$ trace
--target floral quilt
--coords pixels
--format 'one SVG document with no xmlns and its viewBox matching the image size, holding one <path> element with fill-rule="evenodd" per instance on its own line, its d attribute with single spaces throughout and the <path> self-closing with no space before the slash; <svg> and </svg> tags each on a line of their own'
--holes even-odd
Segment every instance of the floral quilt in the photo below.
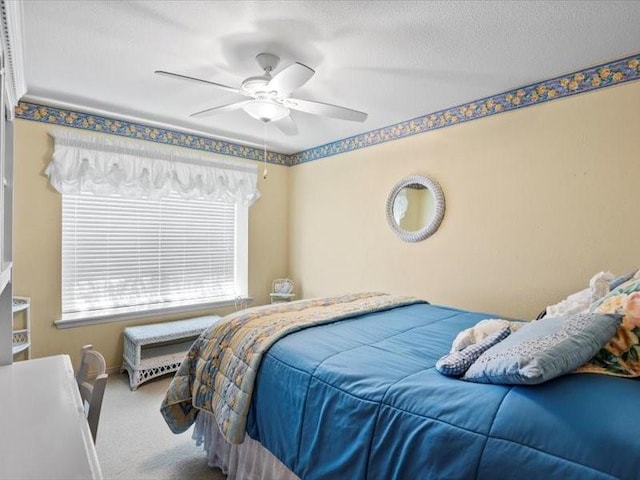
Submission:
<svg viewBox="0 0 640 480">
<path fill-rule="evenodd" d="M 244 310 L 228 315 L 205 332 L 195 341 L 170 385 L 160 409 L 165 420 L 174 433 L 180 433 L 190 428 L 200 409 L 212 413 L 222 434 L 231 443 L 239 444 L 244 440 L 247 416 L 256 377 L 262 356 L 270 346 L 285 335 L 304 328 L 415 303 L 427 303 L 414 297 L 405 297 L 379 293 L 364 293 L 270 305 Z"/>
<path fill-rule="evenodd" d="M 618 287 L 598 302 L 592 305 L 591 310 L 600 313 L 616 313 L 624 315 L 621 324 L 613 338 L 599 351 L 591 361 L 575 370 L 576 373 L 596 373 L 624 377 L 640 377 L 640 280 L 635 278 Z"/>
</svg>

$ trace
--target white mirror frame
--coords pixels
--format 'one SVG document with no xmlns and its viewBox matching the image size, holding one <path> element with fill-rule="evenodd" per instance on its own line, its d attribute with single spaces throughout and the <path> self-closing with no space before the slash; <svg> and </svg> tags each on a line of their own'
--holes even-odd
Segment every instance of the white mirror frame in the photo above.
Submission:
<svg viewBox="0 0 640 480">
<path fill-rule="evenodd" d="M 416 242 L 424 240 L 435 233 L 439 227 L 443 219 L 445 211 L 445 201 L 443 192 L 437 181 L 430 177 L 419 175 L 413 175 L 403 179 L 394 186 L 388 197 L 386 205 L 386 210 L 387 220 L 391 228 L 398 237 L 404 241 L 409 242 Z M 429 223 L 419 230 L 415 231 L 408 231 L 403 229 L 396 223 L 393 212 L 394 201 L 399 192 L 404 188 L 413 184 L 419 184 L 432 192 L 435 203 L 434 213 L 432 218 Z"/>
</svg>

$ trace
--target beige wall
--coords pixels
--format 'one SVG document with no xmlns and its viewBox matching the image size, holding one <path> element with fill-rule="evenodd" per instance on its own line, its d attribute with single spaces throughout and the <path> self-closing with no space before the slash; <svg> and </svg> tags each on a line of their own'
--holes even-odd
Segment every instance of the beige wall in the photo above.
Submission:
<svg viewBox="0 0 640 480">
<path fill-rule="evenodd" d="M 14 269 L 14 295 L 29 296 L 32 302 L 31 313 L 32 322 L 33 356 L 38 357 L 62 353 L 70 354 L 75 363 L 82 345 L 91 343 L 104 354 L 109 368 L 119 366 L 122 358 L 122 332 L 125 326 L 179 317 L 160 317 L 58 330 L 52 323 L 60 318 L 61 306 L 60 294 L 61 248 L 61 208 L 60 195 L 49 186 L 47 178 L 42 174 L 53 153 L 53 142 L 47 133 L 56 126 L 22 120 L 16 120 L 15 130 Z M 288 179 L 291 169 L 285 167 L 270 165 L 268 178 L 265 182 L 259 174 L 259 188 L 263 197 L 251 207 L 249 221 L 249 293 L 254 299 L 254 305 L 268 302 L 272 279 L 286 276 L 288 271 Z M 201 313 L 227 313 L 228 309 Z M 192 316 L 198 314 L 192 312 L 181 316 Z"/>
<path fill-rule="evenodd" d="M 640 150 L 637 145 L 640 128 L 640 81 L 514 111 L 296 166 L 291 171 L 290 254 L 290 274 L 305 297 L 369 290 L 416 295 L 436 303 L 526 318 L 534 317 L 540 309 L 567 294 L 586 287 L 591 276 L 604 268 L 620 273 L 639 267 Z M 427 174 L 437 178 L 444 191 L 447 207 L 443 223 L 435 235 L 417 244 L 405 243 L 396 238 L 386 223 L 385 204 L 388 192 L 404 175 Z"/>
</svg>

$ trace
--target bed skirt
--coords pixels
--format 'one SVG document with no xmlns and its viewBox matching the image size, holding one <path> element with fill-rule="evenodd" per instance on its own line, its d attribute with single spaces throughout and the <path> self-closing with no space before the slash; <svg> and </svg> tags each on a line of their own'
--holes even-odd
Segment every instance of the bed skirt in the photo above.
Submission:
<svg viewBox="0 0 640 480">
<path fill-rule="evenodd" d="M 226 476 L 228 480 L 299 480 L 299 478 L 284 465 L 270 452 L 258 442 L 246 435 L 242 444 L 237 445 L 228 443 L 220 432 L 212 414 L 205 411 L 200 411 L 196 419 L 192 437 L 198 446 L 202 445 L 207 455 L 209 467 L 218 467 Z"/>
</svg>

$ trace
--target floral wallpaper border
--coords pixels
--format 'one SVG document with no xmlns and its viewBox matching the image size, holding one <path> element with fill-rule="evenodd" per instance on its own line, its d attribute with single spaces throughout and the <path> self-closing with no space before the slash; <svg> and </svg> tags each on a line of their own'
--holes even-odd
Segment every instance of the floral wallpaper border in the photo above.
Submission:
<svg viewBox="0 0 640 480">
<path fill-rule="evenodd" d="M 599 65 L 447 109 L 316 147 L 291 155 L 268 151 L 267 163 L 292 166 L 429 131 L 569 96 L 640 79 L 640 53 L 625 58 Z M 17 118 L 48 123 L 188 148 L 259 161 L 264 161 L 263 150 L 213 139 L 150 126 L 26 102 L 19 102 L 15 112 Z"/>
<path fill-rule="evenodd" d="M 640 79 L 640 53 L 632 56 L 551 79 L 426 115 L 310 149 L 292 155 L 290 164 L 295 165 L 346 152 L 469 121 L 508 111 L 539 104 L 544 102 L 630 81 Z"/>
<path fill-rule="evenodd" d="M 26 102 L 19 102 L 15 110 L 16 118 L 53 124 L 114 135 L 176 146 L 258 161 L 264 161 L 264 150 L 195 135 L 183 133 L 166 129 L 153 127 L 121 120 L 112 119 L 100 116 Z M 267 151 L 267 163 L 282 165 L 290 165 L 290 155 Z"/>
</svg>

